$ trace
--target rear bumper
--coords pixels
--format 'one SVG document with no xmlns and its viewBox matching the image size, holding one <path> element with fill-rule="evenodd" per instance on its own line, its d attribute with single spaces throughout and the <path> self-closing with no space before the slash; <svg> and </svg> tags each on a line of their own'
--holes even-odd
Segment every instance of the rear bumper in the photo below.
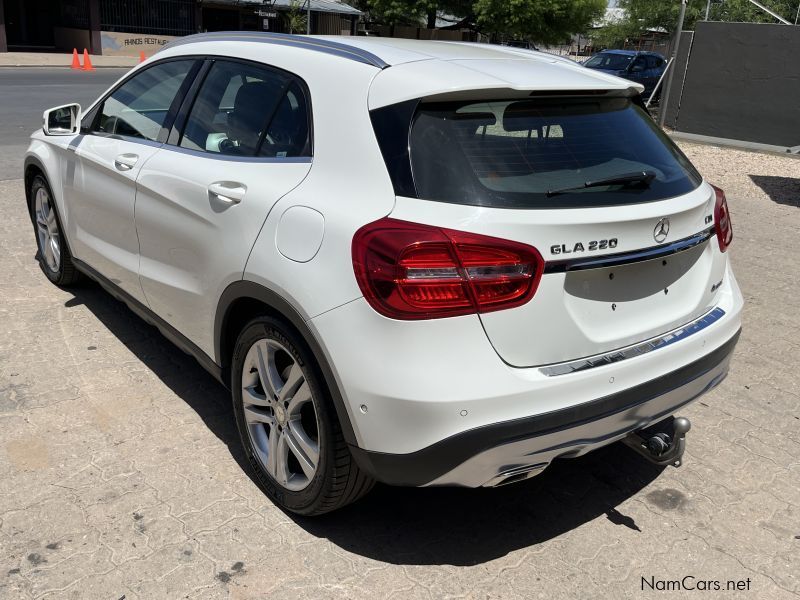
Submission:
<svg viewBox="0 0 800 600">
<path fill-rule="evenodd" d="M 396 454 L 369 451 L 355 447 L 350 448 L 359 465 L 377 479 L 388 484 L 410 486 L 439 485 L 456 485 L 474 487 L 494 484 L 504 473 L 544 469 L 554 458 L 579 456 L 599 447 L 621 439 L 629 433 L 665 418 L 719 384 L 727 374 L 731 356 L 739 337 L 738 330 L 732 337 L 708 354 L 678 369 L 636 386 L 591 401 L 528 417 L 482 426 L 457 434 L 412 453 Z"/>
</svg>

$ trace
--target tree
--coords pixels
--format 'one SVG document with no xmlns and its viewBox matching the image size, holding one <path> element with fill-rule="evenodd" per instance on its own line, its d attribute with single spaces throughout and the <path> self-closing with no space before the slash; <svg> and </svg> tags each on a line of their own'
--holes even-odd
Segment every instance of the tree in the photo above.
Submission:
<svg viewBox="0 0 800 600">
<path fill-rule="evenodd" d="M 429 28 L 434 28 L 437 12 L 441 12 L 465 19 L 464 23 L 473 30 L 489 34 L 495 39 L 509 38 L 526 39 L 543 44 L 562 43 L 573 34 L 584 31 L 595 20 L 601 17 L 606 7 L 606 0 L 367 0 L 371 16 L 385 24 L 420 24 L 424 19 Z"/>
<path fill-rule="evenodd" d="M 435 0 L 370 0 L 369 4 L 370 10 L 370 15 L 374 17 L 380 22 L 391 25 L 406 24 L 419 24 L 424 15 L 427 15 L 428 11 L 437 9 Z"/>
<path fill-rule="evenodd" d="M 746 0 L 725 0 L 724 2 L 711 5 L 709 20 L 732 22 L 774 23 L 778 21 L 766 12 Z M 780 15 L 785 19 L 793 23 L 798 7 L 798 0 L 759 0 L 761 4 Z"/>
<path fill-rule="evenodd" d="M 676 29 L 680 8 L 680 0 L 620 0 L 618 4 L 620 8 L 624 9 L 626 17 L 619 25 L 639 34 L 648 29 L 663 30 L 670 34 Z M 704 13 L 707 0 L 689 0 L 686 9 L 685 19 L 683 28 L 690 31 L 694 24 Z"/>
<path fill-rule="evenodd" d="M 419 25 L 424 18 L 428 28 L 435 28 L 437 12 L 444 12 L 465 18 L 471 14 L 472 2 L 465 0 L 368 0 L 364 3 L 363 0 L 357 4 L 366 4 L 370 12 L 370 15 L 380 22 L 391 25 L 404 24 Z"/>
<path fill-rule="evenodd" d="M 288 29 L 290 33 L 306 33 L 307 27 L 307 17 L 301 5 L 301 0 L 291 0 L 290 5 L 285 17 Z"/>
<path fill-rule="evenodd" d="M 676 29 L 680 6 L 680 0 L 619 0 L 619 7 L 624 9 L 626 14 L 625 22 L 618 25 L 624 30 L 640 32 L 649 29 L 662 29 L 671 34 Z M 723 0 L 723 3 L 712 3 L 708 19 L 716 21 L 776 23 L 776 19 L 747 0 Z M 707 0 L 688 0 L 683 30 L 693 30 L 697 21 L 704 18 Z M 761 3 L 788 20 L 797 8 L 797 0 L 760 0 Z"/>
<path fill-rule="evenodd" d="M 481 30 L 491 33 L 495 37 L 509 36 L 526 39 L 543 44 L 555 44 L 562 43 L 574 34 L 584 32 L 592 22 L 600 18 L 603 14 L 607 4 L 606 0 L 476 0 L 473 5 L 477 23 Z"/>
</svg>

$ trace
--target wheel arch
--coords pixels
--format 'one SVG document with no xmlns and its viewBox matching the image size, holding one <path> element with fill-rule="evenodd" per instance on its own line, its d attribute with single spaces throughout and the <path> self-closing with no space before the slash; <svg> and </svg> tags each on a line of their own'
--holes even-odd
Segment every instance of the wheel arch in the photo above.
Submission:
<svg viewBox="0 0 800 600">
<path fill-rule="evenodd" d="M 324 350 L 302 316 L 284 297 L 272 290 L 254 282 L 242 280 L 230 284 L 223 292 L 218 303 L 214 326 L 214 350 L 216 361 L 221 368 L 226 385 L 230 386 L 230 369 L 236 339 L 246 323 L 258 316 L 272 316 L 282 319 L 298 333 L 317 362 L 321 376 L 329 391 L 346 443 L 357 446 L 356 435 L 339 385 Z"/>
<path fill-rule="evenodd" d="M 34 177 L 38 174 L 42 175 L 48 182 L 50 181 L 43 163 L 37 156 L 29 155 L 25 157 L 24 166 L 24 184 L 26 200 L 30 211 L 30 208 L 32 199 L 30 196 L 30 186 Z"/>
</svg>

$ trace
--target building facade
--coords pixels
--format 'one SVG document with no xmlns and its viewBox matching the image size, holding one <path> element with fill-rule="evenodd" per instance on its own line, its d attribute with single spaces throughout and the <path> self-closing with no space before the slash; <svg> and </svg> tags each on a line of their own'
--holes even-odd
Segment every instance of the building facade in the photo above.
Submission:
<svg viewBox="0 0 800 600">
<path fill-rule="evenodd" d="M 173 38 L 199 32 L 228 30 L 288 32 L 293 28 L 300 33 L 306 33 L 305 20 L 310 12 L 310 33 L 342 35 L 354 35 L 360 11 L 342 2 L 329 0 L 0 0 L 0 51 L 67 51 L 86 48 L 93 54 L 111 54 L 138 55 L 141 50 L 148 56 Z"/>
</svg>

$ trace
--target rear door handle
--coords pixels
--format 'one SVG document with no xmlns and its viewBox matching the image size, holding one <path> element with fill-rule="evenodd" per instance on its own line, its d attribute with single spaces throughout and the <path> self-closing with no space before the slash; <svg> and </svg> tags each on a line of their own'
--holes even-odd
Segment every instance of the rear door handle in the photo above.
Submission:
<svg viewBox="0 0 800 600">
<path fill-rule="evenodd" d="M 137 154 L 127 153 L 126 154 L 122 154 L 116 157 L 114 161 L 114 165 L 117 170 L 122 171 L 127 171 L 133 168 L 140 157 Z"/>
<path fill-rule="evenodd" d="M 213 200 L 218 200 L 230 204 L 236 204 L 240 203 L 246 194 L 247 188 L 244 184 L 238 182 L 228 181 L 220 181 L 212 183 L 208 187 L 208 196 Z"/>
</svg>

